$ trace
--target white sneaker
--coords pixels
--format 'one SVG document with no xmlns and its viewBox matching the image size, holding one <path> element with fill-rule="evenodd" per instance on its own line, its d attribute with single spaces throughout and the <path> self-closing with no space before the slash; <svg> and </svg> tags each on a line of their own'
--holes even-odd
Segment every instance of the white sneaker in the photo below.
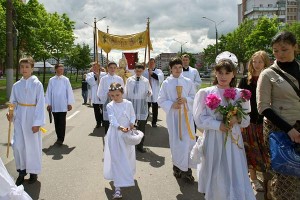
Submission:
<svg viewBox="0 0 300 200">
<path fill-rule="evenodd" d="M 116 190 L 114 194 L 113 195 L 113 199 L 121 199 L 122 197 L 121 191 L 120 190 Z"/>
</svg>

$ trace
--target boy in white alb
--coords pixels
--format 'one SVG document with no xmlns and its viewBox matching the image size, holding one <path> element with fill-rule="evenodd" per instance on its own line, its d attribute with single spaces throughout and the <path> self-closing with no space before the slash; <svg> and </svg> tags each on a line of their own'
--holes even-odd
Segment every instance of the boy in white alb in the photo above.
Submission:
<svg viewBox="0 0 300 200">
<path fill-rule="evenodd" d="M 162 71 L 162 70 L 156 68 L 155 63 L 155 59 L 153 58 L 151 58 L 149 62 L 148 70 L 145 70 L 143 76 L 149 80 L 152 91 L 152 97 L 151 95 L 148 99 L 148 105 L 149 109 L 152 105 L 152 127 L 157 127 L 158 108 L 157 100 L 159 91 L 160 89 L 160 85 L 164 79 L 164 75 Z"/>
<path fill-rule="evenodd" d="M 182 62 L 180 58 L 173 58 L 169 63 L 171 74 L 162 84 L 157 101 L 159 106 L 166 112 L 167 120 L 166 118 L 169 136 L 169 140 L 172 157 L 173 167 L 173 173 L 176 178 L 184 177 L 188 182 L 194 183 L 194 179 L 191 168 L 197 167 L 191 162 L 190 153 L 195 143 L 195 132 L 193 118 L 192 114 L 193 102 L 195 96 L 195 92 L 192 81 L 186 77 L 182 76 Z M 178 95 L 178 88 L 181 88 L 182 94 Z"/>
<path fill-rule="evenodd" d="M 75 103 L 73 92 L 69 79 L 63 75 L 64 73 L 64 66 L 61 64 L 56 64 L 55 67 L 56 74 L 54 77 L 50 78 L 47 89 L 46 94 L 46 104 L 48 104 L 47 109 L 48 111 L 52 113 L 54 117 L 55 129 L 57 135 L 57 139 L 56 144 L 61 145 L 63 144 L 65 138 L 66 124 L 66 119 L 67 111 L 70 111 L 72 108 L 72 104 Z"/>
<path fill-rule="evenodd" d="M 198 70 L 190 66 L 189 67 L 190 59 L 190 58 L 188 54 L 185 54 L 181 56 L 182 61 L 183 65 L 183 70 L 182 75 L 185 77 L 190 79 L 194 84 L 195 88 L 195 92 L 199 90 L 197 89 L 200 89 L 202 81 L 199 74 Z"/>
<path fill-rule="evenodd" d="M 101 78 L 106 75 L 105 69 L 104 71 L 101 71 L 105 68 L 101 68 L 99 64 L 95 62 L 92 62 L 91 65 L 92 65 L 91 72 L 87 74 L 86 80 L 88 83 L 90 87 L 91 98 L 91 102 L 93 105 L 95 118 L 96 120 L 96 127 L 94 128 L 99 128 L 103 122 L 103 106 L 100 101 L 99 97 L 97 96 L 97 92 L 99 87 L 100 81 Z"/>
<path fill-rule="evenodd" d="M 24 177 L 30 172 L 30 178 L 28 182 L 30 184 L 36 182 L 37 176 L 41 171 L 42 157 L 42 140 L 40 128 L 45 124 L 45 103 L 43 86 L 36 76 L 32 75 L 34 64 L 33 58 L 24 58 L 19 61 L 20 71 L 23 77 L 13 85 L 10 99 L 10 103 L 15 105 L 14 116 L 7 115 L 8 120 L 13 117 L 14 129 L 14 134 L 12 144 L 16 166 L 19 175 L 16 181 L 17 186 L 21 185 L 24 181 Z"/>
<path fill-rule="evenodd" d="M 142 75 L 145 69 L 144 65 L 137 63 L 135 66 L 135 75 L 128 78 L 126 82 L 125 89 L 124 98 L 132 102 L 137 120 L 137 129 L 143 132 L 144 136 L 141 142 L 137 146 L 137 150 L 142 153 L 146 152 L 143 146 L 144 141 L 145 137 L 145 126 L 147 122 L 148 112 L 147 98 L 152 95 L 152 91 L 148 80 L 143 76 Z"/>
<path fill-rule="evenodd" d="M 109 126 L 109 120 L 107 112 L 107 107 L 106 109 L 107 104 L 111 101 L 109 95 L 109 90 L 110 84 L 115 83 L 120 83 L 122 87 L 124 87 L 124 83 L 123 79 L 115 74 L 117 68 L 117 64 L 114 62 L 109 62 L 108 65 L 107 69 L 108 73 L 100 79 L 100 83 L 98 88 L 97 95 L 100 100 L 100 103 L 103 104 L 103 125 L 105 129 L 105 134 L 107 133 Z"/>
</svg>

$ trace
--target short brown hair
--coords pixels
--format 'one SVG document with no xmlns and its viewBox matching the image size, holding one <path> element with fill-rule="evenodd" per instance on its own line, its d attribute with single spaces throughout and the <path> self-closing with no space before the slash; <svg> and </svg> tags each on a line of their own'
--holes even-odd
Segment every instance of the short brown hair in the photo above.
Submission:
<svg viewBox="0 0 300 200">
<path fill-rule="evenodd" d="M 173 66 L 177 64 L 178 64 L 182 65 L 182 61 L 181 58 L 177 57 L 172 58 L 169 62 L 169 66 L 171 70 Z"/>
<path fill-rule="evenodd" d="M 190 56 L 188 54 L 184 54 L 181 56 L 181 60 L 182 58 L 186 58 L 190 59 Z"/>
<path fill-rule="evenodd" d="M 112 65 L 116 65 L 117 67 L 117 63 L 112 61 L 108 63 L 107 67 L 110 67 Z"/>
<path fill-rule="evenodd" d="M 33 67 L 34 69 L 34 61 L 32 57 L 24 57 L 26 58 L 21 58 L 19 61 L 19 66 L 22 64 L 26 64 L 24 63 L 29 64 L 30 64 L 32 69 Z"/>
<path fill-rule="evenodd" d="M 59 63 L 55 65 L 55 70 L 60 67 L 63 67 L 64 69 L 64 65 L 63 64 L 59 64 Z"/>
</svg>

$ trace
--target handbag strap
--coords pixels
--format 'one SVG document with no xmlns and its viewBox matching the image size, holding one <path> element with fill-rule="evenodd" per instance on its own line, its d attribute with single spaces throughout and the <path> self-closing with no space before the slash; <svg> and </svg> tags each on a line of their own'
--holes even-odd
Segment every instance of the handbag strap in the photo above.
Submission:
<svg viewBox="0 0 300 200">
<path fill-rule="evenodd" d="M 300 97 L 300 89 L 298 89 L 296 85 L 281 71 L 277 69 L 274 67 L 269 67 L 278 74 L 288 82 L 293 88 L 298 96 Z"/>
</svg>

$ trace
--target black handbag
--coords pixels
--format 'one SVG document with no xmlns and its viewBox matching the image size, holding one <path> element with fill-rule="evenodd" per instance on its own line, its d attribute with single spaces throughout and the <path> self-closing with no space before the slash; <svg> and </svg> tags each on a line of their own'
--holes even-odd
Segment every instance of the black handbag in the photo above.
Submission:
<svg viewBox="0 0 300 200">
<path fill-rule="evenodd" d="M 271 160 L 271 168 L 276 172 L 287 175 L 300 177 L 300 144 L 295 144 L 297 143 L 292 142 L 288 134 L 282 131 L 271 131 L 269 137 L 270 150 Z M 294 83 L 283 73 L 279 70 L 273 67 L 269 67 L 287 81 L 293 88 L 300 98 L 300 91 Z M 300 131 L 300 122 L 298 119 L 293 127 L 299 131 Z"/>
</svg>

